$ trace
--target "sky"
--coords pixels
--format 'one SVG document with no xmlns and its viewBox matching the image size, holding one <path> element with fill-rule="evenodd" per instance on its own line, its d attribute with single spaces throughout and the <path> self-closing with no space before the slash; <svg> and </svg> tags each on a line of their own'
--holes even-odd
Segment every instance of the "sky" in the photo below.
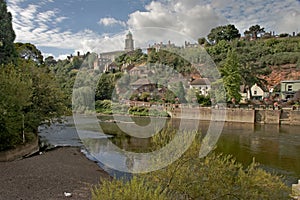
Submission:
<svg viewBox="0 0 300 200">
<path fill-rule="evenodd" d="M 238 28 L 241 34 L 251 26 L 258 24 L 264 27 L 266 31 L 273 31 L 278 34 L 300 32 L 300 0 L 188 0 L 84 0 L 7 0 L 7 6 L 13 17 L 13 25 L 16 35 L 16 42 L 31 43 L 41 50 L 44 57 L 53 56 L 57 59 L 65 59 L 67 55 L 74 54 L 78 51 L 82 53 L 91 52 L 100 53 L 124 49 L 124 39 L 128 31 L 132 31 L 136 47 L 145 48 L 150 44 L 157 42 L 168 42 L 169 40 L 177 45 L 183 45 L 184 41 L 196 42 L 198 38 L 207 36 L 212 28 L 222 25 L 233 24 Z"/>
</svg>

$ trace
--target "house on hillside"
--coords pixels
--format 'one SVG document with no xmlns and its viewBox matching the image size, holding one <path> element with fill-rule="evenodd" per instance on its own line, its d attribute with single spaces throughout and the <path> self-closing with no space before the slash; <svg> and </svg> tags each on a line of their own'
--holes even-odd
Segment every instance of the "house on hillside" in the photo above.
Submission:
<svg viewBox="0 0 300 200">
<path fill-rule="evenodd" d="M 266 97 L 267 97 L 269 93 L 262 89 L 262 87 L 261 87 L 256 84 L 252 86 L 250 90 L 252 98 L 252 100 L 262 100 Z"/>
<path fill-rule="evenodd" d="M 151 83 L 147 78 L 141 78 L 136 81 L 132 83 L 130 83 L 131 88 L 134 90 L 136 90 L 140 92 L 148 92 L 152 90 L 154 87 L 155 89 L 155 84 Z"/>
<path fill-rule="evenodd" d="M 286 81 L 281 81 L 281 99 L 286 100 L 292 99 L 294 96 L 296 92 L 300 90 L 300 80 L 284 80 Z"/>
<path fill-rule="evenodd" d="M 201 95 L 207 96 L 208 95 L 210 90 L 211 90 L 211 81 L 210 83 L 209 79 L 205 78 L 197 78 L 199 79 L 192 80 L 190 84 L 190 88 L 196 89 L 199 93 Z"/>
</svg>

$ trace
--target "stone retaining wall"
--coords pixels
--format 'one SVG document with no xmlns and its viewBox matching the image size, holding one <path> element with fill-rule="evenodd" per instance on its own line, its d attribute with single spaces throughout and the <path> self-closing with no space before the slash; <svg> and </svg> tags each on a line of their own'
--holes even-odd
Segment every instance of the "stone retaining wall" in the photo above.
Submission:
<svg viewBox="0 0 300 200">
<path fill-rule="evenodd" d="M 190 108 L 187 107 L 183 108 L 175 108 L 168 111 L 172 118 L 195 119 L 206 121 L 222 121 L 229 122 L 250 123 L 273 124 L 296 125 L 300 125 L 300 110 L 284 109 L 280 110 L 266 109 L 242 109 L 236 108 L 216 109 L 210 108 L 198 107 Z"/>
<path fill-rule="evenodd" d="M 255 112 L 254 110 L 234 109 L 215 109 L 199 107 L 194 107 L 196 108 L 184 108 L 181 110 L 180 108 L 176 108 L 171 111 L 171 114 L 172 118 L 194 119 L 197 119 L 205 121 L 216 121 L 235 122 L 250 123 L 254 123 L 255 116 Z"/>
</svg>

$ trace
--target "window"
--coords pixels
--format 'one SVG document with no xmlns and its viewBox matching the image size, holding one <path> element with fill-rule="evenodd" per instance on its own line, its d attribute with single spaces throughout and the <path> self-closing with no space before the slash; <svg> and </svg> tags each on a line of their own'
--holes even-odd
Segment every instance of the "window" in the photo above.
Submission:
<svg viewBox="0 0 300 200">
<path fill-rule="evenodd" d="M 257 95 L 257 91 L 254 91 L 254 95 Z"/>
<path fill-rule="evenodd" d="M 287 91 L 291 92 L 292 90 L 293 92 L 293 88 L 292 85 L 287 85 Z"/>
</svg>

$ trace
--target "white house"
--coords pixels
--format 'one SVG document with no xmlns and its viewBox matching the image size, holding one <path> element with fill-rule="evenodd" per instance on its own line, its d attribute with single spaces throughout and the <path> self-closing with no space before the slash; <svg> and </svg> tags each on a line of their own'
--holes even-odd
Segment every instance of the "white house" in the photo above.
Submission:
<svg viewBox="0 0 300 200">
<path fill-rule="evenodd" d="M 263 100 L 263 98 L 267 97 L 268 93 L 264 91 L 261 87 L 256 84 L 252 86 L 250 90 L 251 91 L 251 95 L 253 100 Z"/>
<path fill-rule="evenodd" d="M 201 78 L 193 80 L 190 84 L 190 88 L 192 89 L 193 88 L 200 92 L 199 93 L 200 95 L 204 95 L 206 96 L 208 95 L 210 90 L 211 90 L 211 81 L 210 83 L 209 79 L 205 78 Z"/>
</svg>

